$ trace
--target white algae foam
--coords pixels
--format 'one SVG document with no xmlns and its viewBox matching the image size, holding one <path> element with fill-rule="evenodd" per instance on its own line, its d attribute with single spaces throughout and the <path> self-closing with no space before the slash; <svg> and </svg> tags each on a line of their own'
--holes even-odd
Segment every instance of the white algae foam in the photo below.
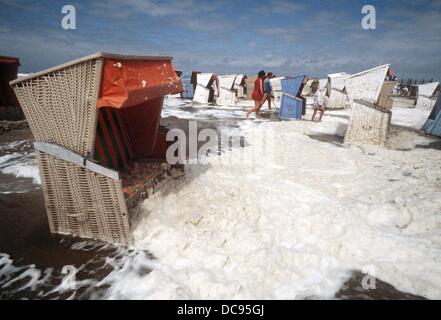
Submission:
<svg viewBox="0 0 441 320">
<path fill-rule="evenodd" d="M 134 251 L 119 249 L 120 253 L 105 258 L 104 264 L 97 270 L 111 268 L 111 272 L 100 279 L 95 278 L 78 281 L 75 288 L 87 288 L 85 296 L 93 298 L 127 299 L 273 299 L 333 298 L 353 270 L 365 270 L 401 291 L 436 299 L 441 299 L 441 151 L 414 147 L 428 144 L 435 140 L 411 132 L 401 131 L 392 133 L 392 144 L 408 151 L 373 146 L 351 147 L 311 139 L 308 135 L 344 135 L 350 111 L 340 112 L 327 112 L 321 124 L 305 121 L 283 122 L 264 122 L 242 121 L 240 127 L 229 131 L 234 136 L 246 136 L 247 147 L 205 159 L 206 164 L 186 165 L 184 178 L 166 180 L 161 188 L 140 206 L 134 230 Z M 38 292 L 51 274 L 53 269 L 39 270 L 33 265 L 18 268 L 7 254 L 0 254 L 0 289 L 14 293 L 29 290 Z M 34 154 L 20 141 L 1 146 L 0 168 L 2 172 L 33 178 L 35 183 L 40 182 Z M 176 116 L 188 119 L 220 119 L 229 111 L 218 108 L 190 110 L 191 102 L 167 99 L 163 116 Z M 271 157 L 262 157 L 251 163 L 241 163 L 241 158 L 252 159 L 253 148 L 262 140 L 262 133 L 270 138 Z M 74 298 L 78 296 L 69 290 L 68 275 L 56 278 L 57 287 L 39 293 L 39 298 L 59 294 Z M 423 117 L 418 113 L 406 110 L 392 119 L 397 124 L 414 127 Z M 98 245 L 93 240 L 73 244 L 72 250 L 96 250 Z M 246 110 L 248 106 L 237 106 L 230 118 L 242 119 L 241 109 Z M 89 270 L 84 265 L 74 272 Z"/>
<path fill-rule="evenodd" d="M 304 134 L 321 125 L 304 122 L 248 123 L 243 131 L 251 145 L 256 142 L 252 133 L 256 131 L 274 135 L 272 161 L 256 161 L 253 165 L 219 164 L 219 157 L 211 157 L 207 165 L 188 165 L 183 179 L 169 181 L 164 188 L 142 204 L 142 216 L 134 232 L 136 249 L 149 251 L 157 260 L 153 263 L 151 256 L 138 254 L 129 257 L 123 267 L 118 268 L 105 279 L 110 285 L 106 298 L 237 299 L 272 299 L 332 298 L 353 270 L 368 270 L 380 279 L 392 284 L 399 290 L 431 298 L 441 298 L 441 152 L 431 149 L 414 149 L 410 151 L 399 151 L 378 147 L 341 147 L 311 139 Z M 233 159 L 239 156 L 241 150 L 232 150 L 228 155 Z M 150 273 L 139 273 L 140 266 L 152 269 Z M 244 152 L 251 152 L 251 147 L 246 147 Z"/>
<path fill-rule="evenodd" d="M 21 141 L 17 141 L 10 143 L 0 145 L 0 153 L 2 154 L 0 157 L 0 172 L 6 174 L 12 174 L 19 178 L 31 178 L 34 184 L 40 184 L 41 182 L 35 157 L 35 153 L 32 149 L 32 145 L 30 140 L 25 140 Z"/>
</svg>

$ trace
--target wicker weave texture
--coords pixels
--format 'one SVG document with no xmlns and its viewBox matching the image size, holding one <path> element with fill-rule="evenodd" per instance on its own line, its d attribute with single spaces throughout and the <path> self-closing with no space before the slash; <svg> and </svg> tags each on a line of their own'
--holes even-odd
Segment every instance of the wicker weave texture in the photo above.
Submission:
<svg viewBox="0 0 441 320">
<path fill-rule="evenodd" d="M 82 155 L 93 152 L 96 117 L 96 102 L 98 98 L 102 66 L 102 59 L 93 59 L 48 73 L 13 85 L 14 89 L 30 127 L 36 141 L 40 141 L 58 144 Z"/>
<path fill-rule="evenodd" d="M 367 70 L 357 74 L 355 74 L 345 79 L 345 83 L 348 96 L 349 100 L 351 104 L 356 99 L 364 100 L 370 103 L 377 103 L 378 98 L 383 85 L 383 84 L 389 65 L 385 65 L 373 69 Z"/>
<path fill-rule="evenodd" d="M 327 109 L 343 109 L 348 107 L 348 98 L 346 94 L 345 93 L 335 89 L 331 89 L 331 91 L 330 95 L 328 99 Z"/>
<path fill-rule="evenodd" d="M 360 145 L 365 144 L 382 145 L 386 144 L 390 128 L 391 116 L 391 112 L 385 109 L 376 107 L 374 105 L 364 102 L 362 103 L 356 100 L 353 103 L 352 111 L 344 141 L 349 144 Z"/>
<path fill-rule="evenodd" d="M 395 81 L 387 81 L 385 82 L 384 82 L 382 87 L 376 104 L 379 106 L 389 110 L 391 110 L 393 105 L 393 101 L 391 97 L 394 88 L 396 83 Z"/>
<path fill-rule="evenodd" d="M 131 240 L 128 212 L 122 191 L 121 181 L 112 179 L 80 167 L 73 164 L 37 150 L 37 156 L 50 229 L 52 233 L 72 234 L 83 237 L 119 243 L 130 244 Z"/>
</svg>

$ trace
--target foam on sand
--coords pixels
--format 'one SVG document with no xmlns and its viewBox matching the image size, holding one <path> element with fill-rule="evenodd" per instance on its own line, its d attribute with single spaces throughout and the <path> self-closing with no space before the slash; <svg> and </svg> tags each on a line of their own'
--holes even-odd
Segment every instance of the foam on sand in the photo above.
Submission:
<svg viewBox="0 0 441 320">
<path fill-rule="evenodd" d="M 4 144 L 0 146 L 0 150 L 3 154 L 0 158 L 0 172 L 7 174 L 12 174 L 19 178 L 31 178 L 34 184 L 39 184 L 41 183 L 35 156 L 35 153 L 32 149 L 30 140 L 25 140 L 21 141 L 16 141 L 8 144 Z"/>
<path fill-rule="evenodd" d="M 347 278 L 351 270 L 370 270 L 376 277 L 393 285 L 399 290 L 431 298 L 441 298 L 441 238 L 439 234 L 441 203 L 441 155 L 438 150 L 422 149 L 403 152 L 376 147 L 341 147 L 313 140 L 304 135 L 307 124 L 289 122 L 273 123 L 248 124 L 244 133 L 253 146 L 253 131 L 276 132 L 278 138 L 273 141 L 274 155 L 273 161 L 257 162 L 252 165 L 220 165 L 217 157 L 210 158 L 208 165 L 186 166 L 186 176 L 180 180 L 172 180 L 162 192 L 158 192 L 142 204 L 142 218 L 134 232 L 136 252 L 105 279 L 110 286 L 106 294 L 107 298 L 147 298 L 195 299 L 199 298 L 270 299 L 332 298 Z M 232 150 L 228 156 L 239 157 L 239 150 Z M 150 251 L 157 260 L 148 255 L 138 254 L 144 250 Z M 143 268 L 153 269 L 150 273 L 139 272 Z"/>
</svg>

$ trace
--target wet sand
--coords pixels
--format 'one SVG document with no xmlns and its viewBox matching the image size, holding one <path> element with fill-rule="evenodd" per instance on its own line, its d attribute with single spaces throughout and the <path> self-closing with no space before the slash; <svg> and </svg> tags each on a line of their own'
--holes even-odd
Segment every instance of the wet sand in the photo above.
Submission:
<svg viewBox="0 0 441 320">
<path fill-rule="evenodd" d="M 15 282 L 11 285 L 4 287 L 8 281 L 2 274 L 0 265 L 0 299 L 59 299 L 74 298 L 79 299 L 100 298 L 100 290 L 106 289 L 96 287 L 92 284 L 84 286 L 75 292 L 71 291 L 51 293 L 49 292 L 60 284 L 64 276 L 61 269 L 66 265 L 73 265 L 78 269 L 77 280 L 94 279 L 94 283 L 106 276 L 112 270 L 104 265 L 106 257 L 116 258 L 121 252 L 120 248 L 97 241 L 90 241 L 91 245 L 87 250 L 71 250 L 75 244 L 84 241 L 84 239 L 62 235 L 52 235 L 49 231 L 41 189 L 33 183 L 31 178 L 17 178 L 12 175 L 0 174 L 1 184 L 12 190 L 16 187 L 30 190 L 23 193 L 0 194 L 0 211 L 1 215 L 0 232 L 0 253 L 8 254 L 13 261 L 15 266 L 23 269 L 17 270 L 15 276 L 19 276 L 30 264 L 47 275 L 47 280 L 33 288 L 17 291 L 27 280 L 26 278 Z M 351 277 L 342 287 L 336 295 L 336 299 L 424 299 L 398 290 L 388 284 L 377 279 L 375 290 L 366 290 L 361 287 L 361 282 L 364 276 L 360 271 L 354 270 Z M 22 140 L 33 139 L 29 129 L 11 131 L 0 135 L 0 143 L 4 143 Z M 174 117 L 169 117 L 162 120 L 162 124 L 172 128 L 180 128 L 188 132 L 188 121 Z M 342 143 L 342 138 L 330 135 L 312 135 L 311 138 L 338 145 Z M 217 129 L 225 125 L 224 121 L 212 120 L 214 121 L 198 121 L 198 128 L 210 128 Z"/>
</svg>

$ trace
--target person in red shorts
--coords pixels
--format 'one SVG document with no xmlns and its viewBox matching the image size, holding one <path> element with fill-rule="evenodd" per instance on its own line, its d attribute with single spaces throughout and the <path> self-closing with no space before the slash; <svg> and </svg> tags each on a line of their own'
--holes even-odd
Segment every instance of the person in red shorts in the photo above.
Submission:
<svg viewBox="0 0 441 320">
<path fill-rule="evenodd" d="M 259 119 L 260 117 L 259 111 L 264 101 L 263 102 L 264 96 L 264 85 L 265 73 L 263 70 L 258 73 L 258 77 L 255 82 L 252 97 L 254 101 L 255 106 L 246 113 L 247 120 L 252 112 L 256 112 L 256 118 Z"/>
</svg>

